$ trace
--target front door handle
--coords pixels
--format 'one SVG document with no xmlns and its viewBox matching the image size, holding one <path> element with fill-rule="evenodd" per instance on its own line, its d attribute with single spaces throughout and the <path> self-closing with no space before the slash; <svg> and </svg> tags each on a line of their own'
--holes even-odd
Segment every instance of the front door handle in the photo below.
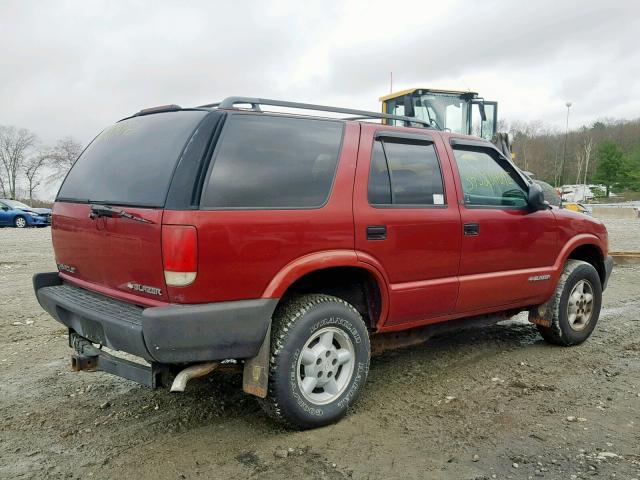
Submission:
<svg viewBox="0 0 640 480">
<path fill-rule="evenodd" d="M 464 226 L 464 235 L 467 236 L 478 236 L 480 233 L 480 227 L 478 223 L 465 223 Z"/>
<path fill-rule="evenodd" d="M 386 240 L 387 236 L 387 230 L 386 226 L 382 225 L 375 226 L 367 226 L 366 232 L 367 236 L 367 240 Z"/>
</svg>

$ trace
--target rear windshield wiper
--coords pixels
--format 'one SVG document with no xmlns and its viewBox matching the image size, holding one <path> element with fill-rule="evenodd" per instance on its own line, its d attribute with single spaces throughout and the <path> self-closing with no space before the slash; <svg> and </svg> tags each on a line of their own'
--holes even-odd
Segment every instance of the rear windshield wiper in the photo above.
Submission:
<svg viewBox="0 0 640 480">
<path fill-rule="evenodd" d="M 100 217 L 115 218 L 126 218 L 131 220 L 138 221 L 144 223 L 155 223 L 150 220 L 129 213 L 122 209 L 115 208 L 108 205 L 100 204 L 91 204 L 91 212 L 89 216 L 92 220 Z"/>
</svg>

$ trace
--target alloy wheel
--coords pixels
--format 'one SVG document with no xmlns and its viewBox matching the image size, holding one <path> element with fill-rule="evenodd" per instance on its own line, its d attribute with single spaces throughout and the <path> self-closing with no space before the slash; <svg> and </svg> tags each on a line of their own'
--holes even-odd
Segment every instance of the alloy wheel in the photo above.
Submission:
<svg viewBox="0 0 640 480">
<path fill-rule="evenodd" d="M 314 333 L 304 346 L 298 360 L 297 371 L 297 380 L 299 389 L 307 400 L 317 405 L 327 404 L 337 399 L 345 390 L 351 381 L 355 364 L 355 352 L 353 344 L 349 337 L 340 329 L 333 327 L 325 327 Z"/>
<path fill-rule="evenodd" d="M 568 322 L 571 328 L 575 331 L 581 331 L 588 325 L 591 319 L 593 310 L 593 288 L 588 280 L 582 279 L 573 288 L 569 296 L 567 308 Z"/>
</svg>

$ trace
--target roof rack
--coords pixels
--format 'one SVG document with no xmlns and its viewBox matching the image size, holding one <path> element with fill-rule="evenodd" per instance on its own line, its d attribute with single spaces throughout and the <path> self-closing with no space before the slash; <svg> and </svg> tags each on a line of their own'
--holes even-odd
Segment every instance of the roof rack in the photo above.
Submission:
<svg viewBox="0 0 640 480">
<path fill-rule="evenodd" d="M 405 126 L 411 126 L 411 124 L 418 124 L 428 128 L 432 125 L 427 121 L 413 117 L 402 116 L 347 108 L 327 106 L 303 103 L 276 100 L 250 97 L 228 97 L 221 102 L 208 104 L 200 106 L 199 108 L 211 108 L 216 107 L 222 109 L 233 109 L 238 104 L 250 104 L 252 111 L 261 111 L 260 105 L 274 106 L 299 109 L 321 111 L 353 115 L 357 117 L 345 120 L 366 119 L 384 119 L 397 120 L 403 122 Z"/>
</svg>

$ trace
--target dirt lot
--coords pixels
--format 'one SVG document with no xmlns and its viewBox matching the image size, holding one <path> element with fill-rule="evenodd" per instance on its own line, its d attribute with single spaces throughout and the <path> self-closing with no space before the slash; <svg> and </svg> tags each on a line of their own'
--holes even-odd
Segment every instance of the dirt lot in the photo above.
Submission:
<svg viewBox="0 0 640 480">
<path fill-rule="evenodd" d="M 568 349 L 544 345 L 531 325 L 519 320 L 492 327 L 443 335 L 421 346 L 373 358 L 365 395 L 347 418 L 338 424 L 309 432 L 287 432 L 266 417 L 252 398 L 242 394 L 239 378 L 222 372 L 192 383 L 184 394 L 170 394 L 164 390 L 154 391 L 103 373 L 71 373 L 65 330 L 40 309 L 31 291 L 31 274 L 54 269 L 49 230 L 0 229 L 0 478 L 125 478 L 150 479 L 217 478 L 312 478 L 319 479 L 438 478 L 449 479 L 534 478 L 640 478 L 640 286 L 640 266 L 617 267 L 607 290 L 600 324 L 592 338 L 582 346 Z M 640 238 L 640 225 L 634 223 L 635 233 L 629 241 Z"/>
<path fill-rule="evenodd" d="M 640 219 L 633 220 L 629 219 L 607 219 L 605 222 L 609 235 L 610 251 L 640 251 Z"/>
</svg>

